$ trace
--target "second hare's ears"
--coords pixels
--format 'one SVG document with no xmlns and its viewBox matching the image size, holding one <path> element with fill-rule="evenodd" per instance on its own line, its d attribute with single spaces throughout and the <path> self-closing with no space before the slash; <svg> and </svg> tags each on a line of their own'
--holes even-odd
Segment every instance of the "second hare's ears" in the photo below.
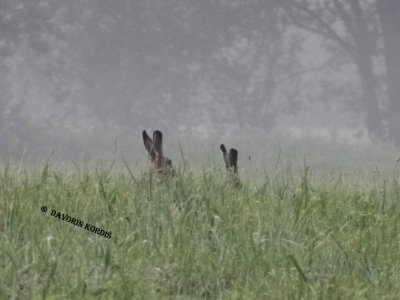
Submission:
<svg viewBox="0 0 400 300">
<path fill-rule="evenodd" d="M 237 171 L 238 152 L 236 149 L 232 148 L 231 147 L 229 154 L 229 164 L 231 168 L 236 175 Z"/>
<path fill-rule="evenodd" d="M 153 140 L 150 138 L 145 130 L 143 130 L 142 134 L 144 145 L 148 153 L 152 158 L 153 156 L 154 158 L 155 154 L 153 143 Z"/>
<path fill-rule="evenodd" d="M 224 144 L 221 144 L 220 147 L 221 151 L 222 151 L 226 169 L 229 170 L 230 166 L 228 154 L 227 152 Z"/>
<path fill-rule="evenodd" d="M 225 164 L 227 170 L 236 174 L 237 172 L 238 151 L 236 149 L 232 148 L 230 149 L 229 154 L 227 151 L 224 144 L 221 144 L 220 147 L 221 151 L 222 151 Z"/>
<path fill-rule="evenodd" d="M 153 133 L 153 143 L 154 151 L 160 156 L 162 156 L 162 135 L 161 131 L 157 130 L 156 129 Z"/>
</svg>

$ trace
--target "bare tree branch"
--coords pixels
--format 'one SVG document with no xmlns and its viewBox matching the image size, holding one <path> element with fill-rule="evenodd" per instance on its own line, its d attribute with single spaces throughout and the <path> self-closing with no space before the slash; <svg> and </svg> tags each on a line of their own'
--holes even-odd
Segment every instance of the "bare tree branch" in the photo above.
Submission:
<svg viewBox="0 0 400 300">
<path fill-rule="evenodd" d="M 355 30 L 354 24 L 349 16 L 346 12 L 343 6 L 343 4 L 341 4 L 339 0 L 333 0 L 333 4 L 334 3 L 338 13 L 339 13 L 339 15 L 343 21 L 350 34 L 353 38 L 354 40 L 356 37 L 356 28 Z"/>
<path fill-rule="evenodd" d="M 332 57 L 328 60 L 324 62 L 317 66 L 310 68 L 304 69 L 294 72 L 291 74 L 287 76 L 281 78 L 276 82 L 279 83 L 284 82 L 290 80 L 291 80 L 294 78 L 303 76 L 305 74 L 316 72 L 323 70 L 330 65 L 337 59 L 340 57 L 341 53 L 338 54 Z"/>
<path fill-rule="evenodd" d="M 350 55 L 354 58 L 356 58 L 355 50 L 353 45 L 342 38 L 338 34 L 326 21 L 322 19 L 320 15 L 302 3 L 299 3 L 294 0 L 288 0 L 284 3 L 294 7 L 303 12 L 312 18 L 316 23 L 319 27 L 308 26 L 298 22 L 295 24 L 304 29 L 309 30 L 313 32 L 323 36 L 336 42 Z"/>
</svg>

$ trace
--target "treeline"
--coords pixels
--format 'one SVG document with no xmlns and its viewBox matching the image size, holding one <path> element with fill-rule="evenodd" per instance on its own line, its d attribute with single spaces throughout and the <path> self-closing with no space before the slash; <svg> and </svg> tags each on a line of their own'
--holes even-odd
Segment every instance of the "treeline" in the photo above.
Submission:
<svg viewBox="0 0 400 300">
<path fill-rule="evenodd" d="M 32 123 L 39 122 L 43 126 L 78 120 L 128 128 L 142 127 L 149 123 L 177 128 L 207 123 L 215 126 L 271 129 L 280 114 L 296 114 L 307 105 L 318 105 L 322 110 L 339 109 L 353 112 L 361 118 L 369 134 L 377 138 L 400 143 L 400 98 L 400 38 L 400 2 L 396 0 L 301 0 L 252 0 L 244 1 L 206 0 L 202 1 L 164 0 L 64 1 L 60 0 L 3 0 L 0 4 L 0 135 L 3 139 L 29 137 Z M 35 120 L 36 107 L 33 103 L 42 103 L 47 111 Z"/>
</svg>

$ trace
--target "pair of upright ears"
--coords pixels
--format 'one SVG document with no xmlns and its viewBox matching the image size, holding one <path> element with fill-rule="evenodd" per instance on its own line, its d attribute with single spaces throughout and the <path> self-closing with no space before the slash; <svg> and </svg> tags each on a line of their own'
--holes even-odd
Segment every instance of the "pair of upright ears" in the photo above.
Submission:
<svg viewBox="0 0 400 300">
<path fill-rule="evenodd" d="M 222 150 L 224 160 L 225 162 L 225 166 L 228 172 L 230 172 L 234 174 L 237 174 L 238 172 L 237 161 L 238 163 L 238 152 L 236 149 L 232 148 L 231 148 L 228 153 L 224 144 L 221 144 L 220 146 L 221 152 Z"/>
<path fill-rule="evenodd" d="M 153 131 L 153 139 L 150 138 L 145 130 L 143 130 L 142 134 L 144 145 L 150 157 L 151 162 L 150 171 L 152 172 L 165 174 L 169 173 L 170 174 L 174 174 L 173 170 L 172 163 L 171 159 L 163 156 L 162 145 L 162 139 L 163 139 L 161 131 L 157 130 Z"/>
</svg>

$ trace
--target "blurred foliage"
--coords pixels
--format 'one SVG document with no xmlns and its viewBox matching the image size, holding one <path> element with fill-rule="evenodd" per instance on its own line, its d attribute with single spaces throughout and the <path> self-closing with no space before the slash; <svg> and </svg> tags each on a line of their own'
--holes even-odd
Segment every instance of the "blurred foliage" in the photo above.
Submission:
<svg viewBox="0 0 400 300">
<path fill-rule="evenodd" d="M 396 64 L 382 64 L 393 52 L 386 52 L 388 40 L 397 49 L 390 30 L 399 25 L 394 21 L 381 28 L 379 20 L 391 11 L 392 1 L 386 0 L 386 4 L 376 11 L 376 1 L 260 1 L 235 1 L 131 0 L 66 2 L 59 0 L 5 0 L 0 3 L 0 76 L 4 80 L 0 87 L 0 137 L 4 140 L 17 136 L 20 140 L 31 136 L 30 130 L 40 130 L 40 126 L 60 126 L 91 127 L 131 129 L 153 127 L 185 130 L 201 126 L 204 130 L 231 131 L 240 128 L 272 130 L 277 119 L 284 114 L 298 115 L 318 103 L 324 111 L 353 111 L 356 118 L 364 121 L 368 131 L 383 140 L 386 135 L 375 127 L 385 124 L 390 127 L 389 139 L 396 141 L 394 132 L 397 124 L 393 115 L 396 91 Z M 387 117 L 387 107 L 391 112 L 391 117 Z M 370 75 L 366 81 L 365 72 Z"/>
</svg>

